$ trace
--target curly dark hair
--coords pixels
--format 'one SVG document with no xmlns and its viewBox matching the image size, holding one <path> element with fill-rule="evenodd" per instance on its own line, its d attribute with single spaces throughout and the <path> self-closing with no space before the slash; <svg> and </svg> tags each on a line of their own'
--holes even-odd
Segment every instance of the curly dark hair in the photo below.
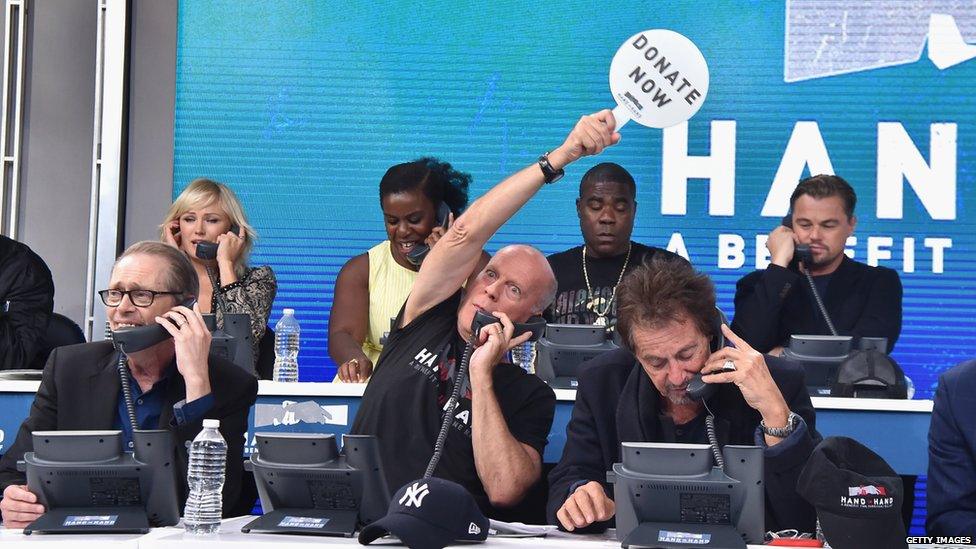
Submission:
<svg viewBox="0 0 976 549">
<path fill-rule="evenodd" d="M 688 262 L 676 257 L 658 254 L 645 261 L 625 276 L 617 290 L 617 329 L 624 343 L 633 351 L 633 333 L 638 326 L 655 328 L 683 318 L 689 318 L 703 335 L 713 336 L 717 311 L 714 285 L 708 276 L 695 270 Z"/>
<path fill-rule="evenodd" d="M 420 189 L 435 207 L 443 201 L 457 217 L 468 204 L 468 189 L 472 179 L 469 174 L 454 169 L 450 164 L 431 157 L 424 157 L 413 161 L 395 165 L 389 168 L 381 180 L 379 193 L 381 201 L 387 195 Z"/>
<path fill-rule="evenodd" d="M 821 199 L 833 196 L 837 196 L 843 200 L 845 212 L 849 220 L 853 217 L 856 204 L 856 195 L 850 184 L 842 178 L 836 175 L 818 174 L 802 180 L 795 189 L 790 199 L 791 210 L 800 196 L 808 195 L 816 199 Z"/>
</svg>

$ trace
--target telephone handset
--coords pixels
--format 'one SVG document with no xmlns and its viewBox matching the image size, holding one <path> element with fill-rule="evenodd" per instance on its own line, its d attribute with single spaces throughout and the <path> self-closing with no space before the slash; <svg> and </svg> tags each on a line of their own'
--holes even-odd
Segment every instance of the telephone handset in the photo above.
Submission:
<svg viewBox="0 0 976 549">
<path fill-rule="evenodd" d="M 708 399 L 716 392 L 719 386 L 716 384 L 709 384 L 704 382 L 702 373 L 697 373 L 689 383 L 687 389 L 687 394 L 692 400 L 701 401 Z M 710 354 L 716 352 L 725 346 L 725 339 L 721 327 L 727 323 L 727 319 L 720 309 L 716 308 L 716 314 L 713 326 L 713 333 L 710 345 Z M 727 370 L 723 369 L 705 375 L 710 375 L 732 371 L 732 369 Z"/>
<path fill-rule="evenodd" d="M 805 266 L 813 262 L 813 259 L 809 244 L 795 244 L 793 259 L 790 263 L 790 267 L 795 267 L 798 262 L 803 262 Z M 782 218 L 782 225 L 791 229 L 793 229 L 792 216 L 792 211 Z"/>
<path fill-rule="evenodd" d="M 544 318 L 540 316 L 535 316 L 530 318 L 524 323 L 514 323 L 515 330 L 513 335 L 513 339 L 518 337 L 525 333 L 530 332 L 533 334 L 528 341 L 538 341 L 542 336 L 546 327 L 546 322 Z M 477 310 L 473 319 L 471 328 L 472 334 L 475 338 L 479 338 L 479 333 L 482 328 L 490 324 L 502 322 L 498 318 L 482 311 Z"/>
<path fill-rule="evenodd" d="M 202 241 L 197 244 L 196 251 L 196 256 L 201 259 L 210 260 L 215 260 L 217 257 L 218 243 L 206 241 Z M 231 223 L 229 231 L 236 235 L 240 235 L 240 226 L 236 223 Z"/>
<path fill-rule="evenodd" d="M 130 353 L 137 352 L 157 344 L 172 336 L 162 326 L 157 323 L 153 323 L 149 325 L 125 328 L 110 332 L 114 347 L 124 353 Z M 181 305 L 190 308 L 196 303 L 196 298 L 190 298 L 179 304 Z"/>
<path fill-rule="evenodd" d="M 415 245 L 413 249 L 406 255 L 407 260 L 414 266 L 419 266 L 422 262 L 431 248 L 425 244 L 420 243 Z M 436 216 L 436 224 L 446 230 L 448 227 L 449 218 L 451 211 L 445 202 L 440 202 Z"/>
<path fill-rule="evenodd" d="M 805 267 L 804 274 L 817 306 L 823 317 L 832 335 L 839 335 L 828 313 L 811 274 L 808 267 L 813 263 L 813 257 L 809 246 L 802 244 L 796 244 L 793 258 L 788 267 L 798 271 L 797 262 L 803 261 Z M 781 220 L 783 225 L 792 229 L 792 211 Z"/>
<path fill-rule="evenodd" d="M 450 427 L 455 416 L 454 412 L 461 396 L 461 388 L 466 385 L 467 373 L 474 346 L 471 340 L 466 345 L 459 365 L 454 375 L 454 385 L 451 394 L 443 408 L 443 419 L 434 446 L 434 450 L 423 476 L 425 479 L 432 476 L 440 460 Z M 531 317 L 526 323 L 515 323 L 514 337 L 529 332 L 533 333 L 529 341 L 536 341 L 542 336 L 547 322 L 541 317 Z M 502 322 L 497 317 L 477 310 L 472 321 L 471 329 L 472 333 L 472 339 L 477 340 L 481 328 L 487 325 Z"/>
</svg>

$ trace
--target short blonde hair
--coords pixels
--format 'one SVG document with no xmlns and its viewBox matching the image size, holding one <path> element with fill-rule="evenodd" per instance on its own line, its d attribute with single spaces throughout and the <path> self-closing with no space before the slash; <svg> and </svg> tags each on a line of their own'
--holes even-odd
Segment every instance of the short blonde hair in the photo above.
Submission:
<svg viewBox="0 0 976 549">
<path fill-rule="evenodd" d="M 241 227 L 244 232 L 244 243 L 241 254 L 235 263 L 234 269 L 239 278 L 244 276 L 250 252 L 257 235 L 253 228 L 248 222 L 242 206 L 235 194 L 227 185 L 205 178 L 198 178 L 191 182 L 172 204 L 160 226 L 160 239 L 165 242 L 167 230 L 172 222 L 179 219 L 183 214 L 196 208 L 200 208 L 215 204 L 228 216 L 230 222 Z"/>
</svg>

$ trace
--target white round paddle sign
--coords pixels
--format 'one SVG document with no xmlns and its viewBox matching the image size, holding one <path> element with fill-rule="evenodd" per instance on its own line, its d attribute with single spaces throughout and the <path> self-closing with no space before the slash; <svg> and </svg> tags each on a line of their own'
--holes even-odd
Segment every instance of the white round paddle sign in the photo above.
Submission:
<svg viewBox="0 0 976 549">
<path fill-rule="evenodd" d="M 688 120 L 699 110 L 707 94 L 709 83 L 708 67 L 701 52 L 688 38 L 674 31 L 662 29 L 654 29 L 639 33 L 631 37 L 619 48 L 612 61 L 609 74 L 610 89 L 618 105 L 613 111 L 618 131 L 630 120 L 651 128 L 665 128 Z"/>
</svg>

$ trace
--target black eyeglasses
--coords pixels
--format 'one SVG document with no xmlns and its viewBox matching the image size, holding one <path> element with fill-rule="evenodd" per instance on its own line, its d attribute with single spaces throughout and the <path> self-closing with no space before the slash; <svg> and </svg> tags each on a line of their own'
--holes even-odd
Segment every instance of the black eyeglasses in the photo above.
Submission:
<svg viewBox="0 0 976 549">
<path fill-rule="evenodd" d="M 183 295 L 179 292 L 157 291 L 141 289 L 135 289 L 126 291 L 115 289 L 108 289 L 97 292 L 106 306 L 112 307 L 116 307 L 120 305 L 125 295 L 128 295 L 132 304 L 138 307 L 147 307 L 151 305 L 157 295 Z"/>
</svg>

